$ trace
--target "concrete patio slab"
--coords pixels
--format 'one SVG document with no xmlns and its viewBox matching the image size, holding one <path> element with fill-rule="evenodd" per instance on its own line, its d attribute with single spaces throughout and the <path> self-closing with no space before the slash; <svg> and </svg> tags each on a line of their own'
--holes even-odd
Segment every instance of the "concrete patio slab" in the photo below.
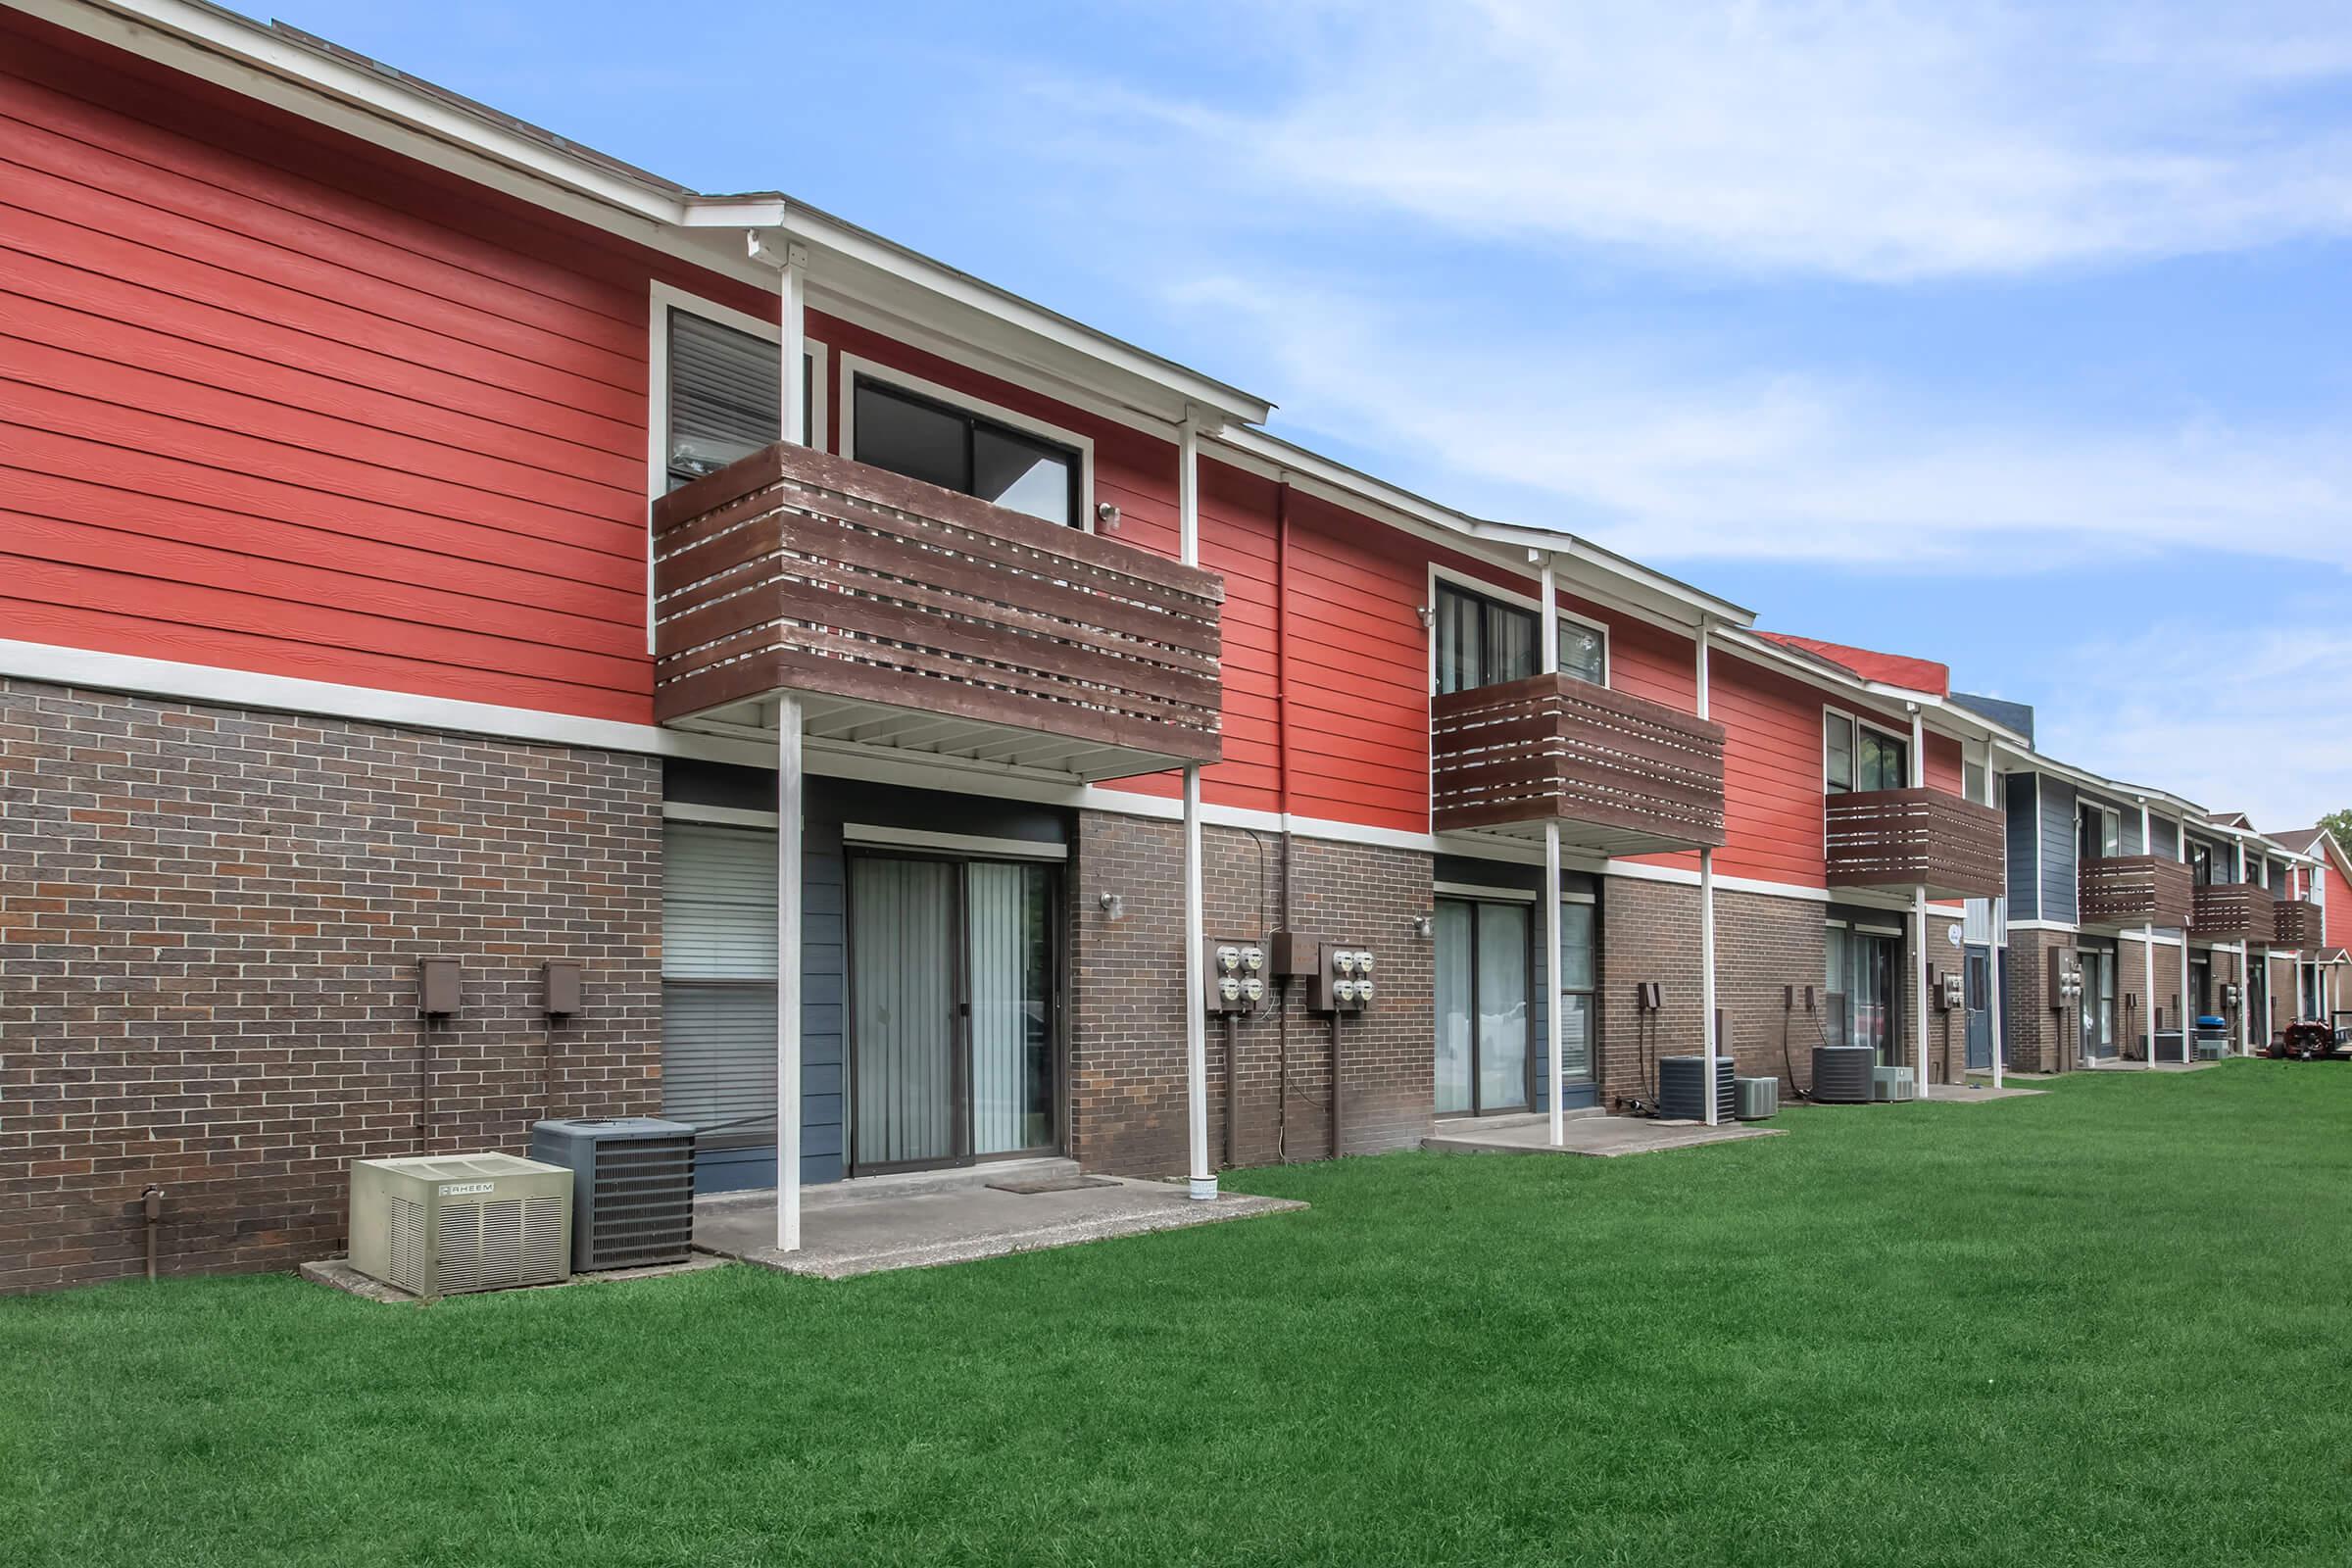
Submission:
<svg viewBox="0 0 2352 1568">
<path fill-rule="evenodd" d="M 1938 1084 L 1930 1086 L 1926 1098 L 1936 1102 L 1949 1103 L 1976 1103 L 2015 1098 L 2028 1098 L 2047 1094 L 2046 1090 L 2018 1087 L 2005 1083 L 1997 1088 L 1987 1083 L 1970 1083 L 1965 1085 Z"/>
<path fill-rule="evenodd" d="M 384 1304 L 417 1304 L 426 1298 L 363 1273 L 353 1267 L 346 1256 L 301 1263 L 300 1277 L 362 1298 Z M 563 1281 L 481 1294 L 511 1294 L 514 1289 L 537 1291 L 662 1277 L 728 1266 L 728 1259 L 702 1254 L 676 1263 L 574 1274 Z"/>
<path fill-rule="evenodd" d="M 795 1274 L 833 1279 L 897 1269 L 926 1267 L 1306 1208 L 1297 1200 L 1228 1193 L 1208 1201 L 1194 1201 L 1181 1185 L 1126 1178 L 1097 1179 L 1084 1186 L 1053 1180 L 1058 1171 L 1076 1177 L 1074 1161 L 1029 1160 L 907 1178 L 871 1178 L 808 1188 L 804 1195 L 801 1250 L 789 1253 L 776 1250 L 774 1194 L 762 1192 L 703 1199 L 696 1203 L 695 1244 L 698 1250 Z M 1004 1191 L 1004 1184 L 1051 1190 Z"/>
<path fill-rule="evenodd" d="M 1454 1153 L 1532 1153 L 1612 1157 L 1777 1136 L 1786 1130 L 1747 1123 L 1732 1123 L 1710 1128 L 1699 1122 L 1617 1116 L 1589 1112 L 1566 1119 L 1561 1146 L 1550 1145 L 1547 1118 L 1541 1115 L 1493 1118 L 1451 1118 L 1439 1121 L 1421 1146 L 1427 1151 Z"/>
</svg>

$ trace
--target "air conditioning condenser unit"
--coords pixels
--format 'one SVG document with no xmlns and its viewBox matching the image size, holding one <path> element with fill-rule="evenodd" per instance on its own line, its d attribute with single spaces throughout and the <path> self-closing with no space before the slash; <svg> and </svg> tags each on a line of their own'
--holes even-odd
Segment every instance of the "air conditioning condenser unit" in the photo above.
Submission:
<svg viewBox="0 0 2352 1568">
<path fill-rule="evenodd" d="M 1779 1079 L 1774 1077 L 1740 1077 L 1736 1079 L 1737 1120 L 1745 1121 L 1768 1119 L 1777 1114 L 1779 1107 Z"/>
<path fill-rule="evenodd" d="M 350 1261 L 355 1270 L 426 1298 L 501 1288 L 561 1282 L 569 1277 L 572 1171 L 501 1152 L 354 1160 L 351 1169 Z"/>
</svg>

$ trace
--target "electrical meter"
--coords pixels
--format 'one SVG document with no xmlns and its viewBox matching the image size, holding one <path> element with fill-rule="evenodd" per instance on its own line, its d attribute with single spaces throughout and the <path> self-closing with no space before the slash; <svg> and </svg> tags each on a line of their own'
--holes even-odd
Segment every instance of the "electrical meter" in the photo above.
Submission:
<svg viewBox="0 0 2352 1568">
<path fill-rule="evenodd" d="M 1210 961 L 1205 979 L 1204 1008 L 1212 1016 L 1249 1016 L 1260 1010 L 1266 1001 L 1266 987 L 1262 977 L 1265 966 L 1265 949 L 1260 941 L 1245 939 L 1213 939 L 1210 946 Z"/>
<path fill-rule="evenodd" d="M 1307 1004 L 1310 1010 L 1327 1013 L 1359 1013 L 1370 1007 L 1375 988 L 1371 977 L 1376 959 L 1370 950 L 1347 943 L 1323 943 L 1317 971 L 1309 977 Z"/>
</svg>

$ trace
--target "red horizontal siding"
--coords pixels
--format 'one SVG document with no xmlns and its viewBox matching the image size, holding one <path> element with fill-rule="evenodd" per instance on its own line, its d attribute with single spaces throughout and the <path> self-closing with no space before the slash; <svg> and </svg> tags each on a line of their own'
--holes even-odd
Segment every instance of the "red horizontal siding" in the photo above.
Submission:
<svg viewBox="0 0 2352 1568">
<path fill-rule="evenodd" d="M 7 482 L 0 539 L 0 599 L 11 635 L 147 657 L 639 722 L 651 719 L 643 630 L 646 300 L 653 277 L 686 272 L 662 259 L 221 91 L 16 17 L 0 24 L 0 459 Z"/>
</svg>

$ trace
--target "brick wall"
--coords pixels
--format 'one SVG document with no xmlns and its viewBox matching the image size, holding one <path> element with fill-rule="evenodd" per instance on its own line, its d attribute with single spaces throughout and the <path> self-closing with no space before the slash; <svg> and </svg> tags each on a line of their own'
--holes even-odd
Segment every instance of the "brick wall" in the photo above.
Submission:
<svg viewBox="0 0 2352 1568">
<path fill-rule="evenodd" d="M 140 1194 L 151 1183 L 167 1189 L 162 1266 L 173 1273 L 282 1267 L 334 1250 L 344 1231 L 348 1159 L 492 1146 L 517 1150 L 540 1115 L 637 1113 L 656 1107 L 660 1054 L 660 773 L 652 759 L 161 702 L 0 681 L 0 1290 L 23 1290 L 135 1273 L 141 1265 Z M 464 958 L 464 1010 L 428 1029 L 416 1012 L 415 959 L 427 955 Z M 552 956 L 585 960 L 586 1012 L 553 1025 L 539 1011 L 539 963 Z"/>
<path fill-rule="evenodd" d="M 2076 1019 L 2072 1012 L 2051 1011 L 2047 986 L 2049 954 L 2054 948 L 2072 948 L 2075 938 L 2070 932 L 2013 929 L 2009 934 L 2008 963 L 2009 983 L 2004 1002 L 2005 1028 L 2008 1038 L 2007 1068 L 2022 1073 L 2053 1073 L 2079 1066 Z"/>
<path fill-rule="evenodd" d="M 1153 1175 L 1182 1175 L 1188 1166 L 1184 1014 L 1182 907 L 1181 828 L 1172 822 L 1082 811 L 1074 854 L 1069 1068 L 1070 1150 L 1086 1168 Z M 1293 842 L 1293 926 L 1332 939 L 1362 943 L 1376 954 L 1378 1003 L 1371 1012 L 1344 1023 L 1345 1153 L 1371 1152 L 1416 1145 L 1432 1121 L 1432 944 L 1411 928 L 1433 906 L 1429 856 L 1299 837 Z M 1235 1164 L 1327 1157 L 1331 1151 L 1331 1040 L 1329 1019 L 1305 1012 L 1301 986 L 1279 1016 L 1272 1008 L 1236 1028 Z M 1208 936 L 1262 937 L 1280 925 L 1281 835 L 1212 827 L 1203 831 L 1203 893 Z M 1226 1044 L 1222 1024 L 1211 1019 L 1208 1037 L 1211 1160 L 1222 1163 L 1226 1147 Z M 1102 893 L 1116 893 L 1123 907 L 1115 920 L 1099 906 Z"/>
<path fill-rule="evenodd" d="M 1654 1097 L 1654 1060 L 1658 1055 L 1694 1054 L 1701 1050 L 1698 890 L 1692 885 L 1610 876 L 1602 898 L 1601 1011 L 1604 1033 L 1600 1072 L 1603 1104 Z M 1825 1018 L 1819 1009 L 1825 975 L 1825 906 L 1813 901 L 1720 889 L 1716 893 L 1717 999 L 1738 1075 L 1780 1078 L 1786 1095 L 1811 1083 L 1811 1051 L 1821 1043 Z M 1965 1012 L 1931 1008 L 1927 1015 L 1931 1082 L 1957 1082 L 1965 1070 Z M 1917 1059 L 1917 970 L 1907 935 L 1900 1004 L 1906 1022 L 1904 1062 Z M 1931 912 L 1928 957 L 1938 970 L 1958 967 L 1962 950 L 1947 937 L 1959 919 Z M 1636 1006 L 1636 987 L 1646 980 L 1661 984 L 1660 1012 L 1645 1016 Z M 1909 913 L 1888 909 L 1886 921 L 1910 929 Z M 1816 1012 L 1804 1011 L 1803 987 L 1816 990 Z M 1793 1008 L 1786 992 L 1798 988 Z"/>
</svg>

